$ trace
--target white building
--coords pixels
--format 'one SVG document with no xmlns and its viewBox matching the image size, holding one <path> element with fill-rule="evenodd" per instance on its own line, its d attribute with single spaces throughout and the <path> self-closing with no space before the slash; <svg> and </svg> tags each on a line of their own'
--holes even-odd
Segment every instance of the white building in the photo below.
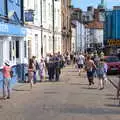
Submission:
<svg viewBox="0 0 120 120">
<path fill-rule="evenodd" d="M 72 23 L 71 24 L 72 35 L 71 42 L 71 52 L 75 52 L 75 50 L 76 44 L 75 46 L 76 40 L 76 25 Z"/>
<path fill-rule="evenodd" d="M 26 0 L 24 4 L 25 10 L 29 10 L 32 9 L 34 14 L 34 21 L 32 22 L 27 22 L 27 26 L 26 24 L 27 30 L 27 36 L 26 38 L 28 42 L 28 53 L 29 57 L 33 56 L 34 54 L 39 60 L 42 54 L 44 56 L 48 53 L 53 53 L 53 5 L 52 0 L 36 0 L 32 1 L 30 0 Z M 61 51 L 61 1 L 59 0 L 58 1 L 54 1 L 54 39 L 55 52 Z"/>
<path fill-rule="evenodd" d="M 85 39 L 84 41 L 85 37 L 85 28 L 84 24 L 80 23 L 78 20 L 74 20 L 71 22 L 74 22 L 72 23 L 76 25 L 76 38 L 75 47 L 76 45 L 75 50 L 76 52 L 81 51 L 85 52 L 84 51 L 85 47 Z"/>
<path fill-rule="evenodd" d="M 89 43 L 88 41 L 89 45 L 86 46 L 91 47 L 97 49 L 95 48 L 100 47 L 98 48 L 103 47 L 103 24 L 102 23 L 97 21 L 92 21 L 94 22 L 89 23 L 86 28 L 87 28 L 89 33 L 87 33 L 89 36 L 89 41 L 88 39 Z"/>
</svg>

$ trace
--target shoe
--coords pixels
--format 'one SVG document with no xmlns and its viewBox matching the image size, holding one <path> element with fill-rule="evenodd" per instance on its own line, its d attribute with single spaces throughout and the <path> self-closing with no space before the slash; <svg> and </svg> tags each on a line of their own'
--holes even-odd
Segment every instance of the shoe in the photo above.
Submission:
<svg viewBox="0 0 120 120">
<path fill-rule="evenodd" d="M 91 83 L 94 85 L 94 84 L 93 80 Z"/>
<path fill-rule="evenodd" d="M 99 90 L 103 90 L 105 88 L 103 87 L 101 88 L 99 88 Z"/>
<path fill-rule="evenodd" d="M 10 99 L 10 96 L 8 96 L 7 99 Z"/>
</svg>

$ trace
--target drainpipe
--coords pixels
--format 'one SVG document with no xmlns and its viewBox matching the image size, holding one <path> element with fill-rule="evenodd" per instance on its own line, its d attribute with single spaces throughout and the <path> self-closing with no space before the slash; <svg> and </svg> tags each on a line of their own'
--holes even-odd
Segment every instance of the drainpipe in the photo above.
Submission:
<svg viewBox="0 0 120 120">
<path fill-rule="evenodd" d="M 23 26 L 24 22 L 24 6 L 23 8 L 24 4 L 23 0 L 21 0 L 21 23 Z"/>
<path fill-rule="evenodd" d="M 4 3 L 5 3 L 4 6 L 5 13 L 5 17 L 8 17 L 8 0 L 5 0 Z"/>
<path fill-rule="evenodd" d="M 41 9 L 41 27 L 40 25 L 41 29 L 41 56 L 43 56 L 43 26 L 42 23 L 43 25 L 42 20 L 42 14 L 43 16 L 42 11 L 42 3 L 43 5 L 42 1 L 43 0 L 40 1 Z"/>
</svg>

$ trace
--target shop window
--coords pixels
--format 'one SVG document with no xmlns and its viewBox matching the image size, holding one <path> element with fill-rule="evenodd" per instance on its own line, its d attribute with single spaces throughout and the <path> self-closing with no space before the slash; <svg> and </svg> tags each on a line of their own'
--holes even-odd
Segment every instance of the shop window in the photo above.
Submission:
<svg viewBox="0 0 120 120">
<path fill-rule="evenodd" d="M 24 57 L 27 57 L 27 50 L 26 45 L 26 41 L 24 41 Z"/>
<path fill-rule="evenodd" d="M 10 40 L 9 45 L 9 60 L 12 60 L 12 44 Z"/>
<path fill-rule="evenodd" d="M 19 41 L 16 41 L 16 58 L 19 58 Z"/>
</svg>

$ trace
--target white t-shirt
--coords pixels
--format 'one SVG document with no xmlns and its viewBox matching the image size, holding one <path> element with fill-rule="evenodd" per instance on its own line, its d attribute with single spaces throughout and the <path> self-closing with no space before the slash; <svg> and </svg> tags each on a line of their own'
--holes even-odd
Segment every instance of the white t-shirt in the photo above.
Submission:
<svg viewBox="0 0 120 120">
<path fill-rule="evenodd" d="M 78 64 L 84 64 L 85 60 L 85 57 L 83 55 L 79 55 L 77 61 Z"/>
</svg>

